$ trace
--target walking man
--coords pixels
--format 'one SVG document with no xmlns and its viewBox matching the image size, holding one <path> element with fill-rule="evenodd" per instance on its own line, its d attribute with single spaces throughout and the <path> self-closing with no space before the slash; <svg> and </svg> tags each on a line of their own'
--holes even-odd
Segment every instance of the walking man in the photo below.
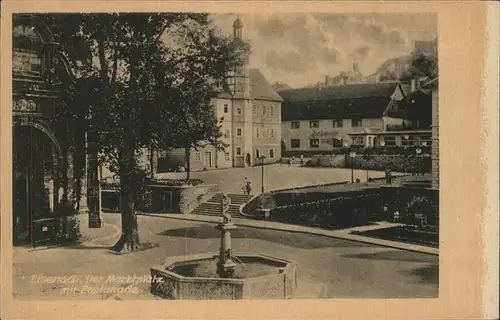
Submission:
<svg viewBox="0 0 500 320">
<path fill-rule="evenodd" d="M 247 189 L 248 180 L 246 176 L 244 179 L 244 181 L 242 187 L 244 195 L 245 193 L 246 195 Z"/>
<path fill-rule="evenodd" d="M 250 195 L 251 193 L 251 183 L 252 182 L 248 181 L 246 183 L 246 189 L 247 195 Z"/>
</svg>

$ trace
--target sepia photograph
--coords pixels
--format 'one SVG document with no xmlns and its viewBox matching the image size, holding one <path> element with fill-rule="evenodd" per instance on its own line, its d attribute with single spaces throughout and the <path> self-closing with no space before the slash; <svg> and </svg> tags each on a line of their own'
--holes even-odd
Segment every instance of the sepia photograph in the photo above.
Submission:
<svg viewBox="0 0 500 320">
<path fill-rule="evenodd" d="M 388 298 L 439 298 L 439 197 L 438 30 L 436 13 L 312 13 L 274 14 L 170 12 L 110 12 L 106 13 L 15 13 L 12 17 L 12 224 L 14 299 L 45 300 L 184 300 Z"/>
</svg>

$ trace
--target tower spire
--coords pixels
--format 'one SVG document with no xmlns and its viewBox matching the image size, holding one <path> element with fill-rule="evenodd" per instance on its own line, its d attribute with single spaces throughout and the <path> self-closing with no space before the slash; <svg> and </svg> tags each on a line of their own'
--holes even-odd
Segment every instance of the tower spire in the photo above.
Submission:
<svg viewBox="0 0 500 320">
<path fill-rule="evenodd" d="M 239 14 L 237 14 L 237 18 L 236 19 L 233 23 L 233 34 L 235 38 L 242 39 L 242 34 L 243 24 L 240 18 Z"/>
</svg>

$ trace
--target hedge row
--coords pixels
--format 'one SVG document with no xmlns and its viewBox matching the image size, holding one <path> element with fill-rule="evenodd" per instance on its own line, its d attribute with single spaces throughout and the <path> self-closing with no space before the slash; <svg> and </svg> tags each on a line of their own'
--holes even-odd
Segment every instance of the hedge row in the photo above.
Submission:
<svg viewBox="0 0 500 320">
<path fill-rule="evenodd" d="M 150 179 L 146 181 L 146 184 L 151 185 L 177 186 L 186 186 L 184 185 L 194 186 L 199 185 L 205 183 L 200 179 L 188 179 L 190 180 L 182 179 L 156 179 L 152 180 Z M 118 190 L 120 187 L 119 182 L 111 182 L 113 183 L 105 182 L 101 182 L 101 189 L 106 190 Z"/>
<path fill-rule="evenodd" d="M 379 212 L 381 205 L 380 191 L 362 194 L 336 197 L 334 199 L 320 200 L 309 202 L 294 204 L 287 206 L 277 207 L 270 210 L 270 220 L 286 223 L 297 224 L 309 226 L 319 226 L 336 229 L 364 225 L 372 218 L 374 214 Z"/>
<path fill-rule="evenodd" d="M 253 201 L 249 207 L 244 208 L 245 212 L 251 214 L 256 213 L 255 208 L 271 209 L 269 219 L 273 221 L 310 226 L 320 226 L 330 228 L 343 228 L 366 224 L 371 220 L 393 220 L 395 211 L 399 213 L 399 222 L 417 226 L 422 230 L 420 216 L 424 216 L 427 221 L 427 228 L 436 231 L 439 224 L 439 213 L 438 192 L 434 190 L 401 188 L 382 188 L 378 188 L 338 193 L 324 194 L 319 193 L 299 194 L 288 193 L 280 194 L 266 194 Z"/>
</svg>

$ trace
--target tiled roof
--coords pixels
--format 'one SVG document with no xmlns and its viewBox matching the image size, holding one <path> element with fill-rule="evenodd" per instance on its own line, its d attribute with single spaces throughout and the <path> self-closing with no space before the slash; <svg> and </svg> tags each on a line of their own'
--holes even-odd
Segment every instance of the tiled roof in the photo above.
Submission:
<svg viewBox="0 0 500 320">
<path fill-rule="evenodd" d="M 270 83 L 266 79 L 262 73 L 257 69 L 250 69 L 249 72 L 250 83 L 251 85 L 250 91 L 250 95 L 252 99 L 261 100 L 275 101 L 282 102 L 283 100 Z M 217 98 L 231 99 L 232 95 L 228 92 L 222 91 L 217 94 Z"/>
<path fill-rule="evenodd" d="M 391 81 L 390 83 L 364 84 L 351 84 L 327 87 L 320 90 L 316 88 L 306 88 L 282 91 L 280 93 L 284 100 L 282 106 L 282 118 L 284 121 L 293 120 L 336 119 L 358 117 L 365 118 L 380 118 L 384 115 L 389 116 L 396 116 L 392 113 L 397 112 L 397 107 L 391 99 L 392 95 L 400 83 Z"/>
<path fill-rule="evenodd" d="M 399 82 L 386 82 L 382 83 L 374 83 L 376 84 L 368 83 L 356 84 L 338 85 L 330 86 L 319 89 L 315 87 L 295 89 L 279 91 L 281 96 L 285 102 L 294 102 L 301 101 L 303 102 L 345 99 L 375 98 L 390 97 L 394 92 L 399 84 Z"/>
<path fill-rule="evenodd" d="M 279 101 L 283 101 L 282 97 L 276 92 L 272 86 L 266 79 L 259 69 L 250 69 L 249 72 L 251 87 L 251 95 L 253 99 L 264 100 Z"/>
</svg>

